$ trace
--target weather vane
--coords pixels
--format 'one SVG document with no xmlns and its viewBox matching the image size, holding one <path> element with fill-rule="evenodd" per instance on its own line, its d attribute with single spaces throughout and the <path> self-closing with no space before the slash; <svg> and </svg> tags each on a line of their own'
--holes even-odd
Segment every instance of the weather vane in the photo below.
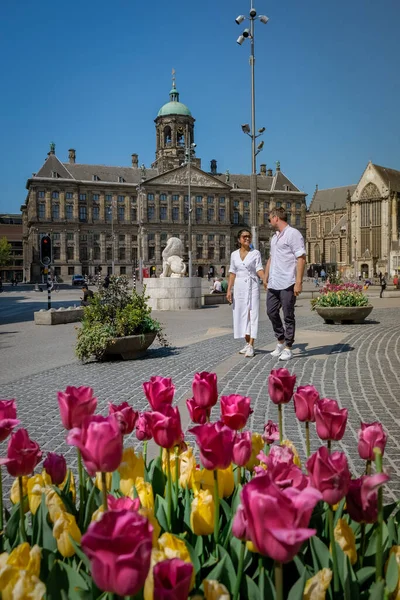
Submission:
<svg viewBox="0 0 400 600">
<path fill-rule="evenodd" d="M 174 89 L 176 86 L 176 78 L 175 76 L 176 72 L 174 68 L 172 70 L 172 85 Z"/>
</svg>

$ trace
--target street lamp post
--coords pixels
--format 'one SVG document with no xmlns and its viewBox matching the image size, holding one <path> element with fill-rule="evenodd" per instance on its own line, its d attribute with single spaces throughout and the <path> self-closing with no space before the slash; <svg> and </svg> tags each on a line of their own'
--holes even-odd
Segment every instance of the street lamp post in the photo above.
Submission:
<svg viewBox="0 0 400 600">
<path fill-rule="evenodd" d="M 188 179 L 188 272 L 189 278 L 193 278 L 193 271 L 192 248 L 192 215 L 193 207 L 192 209 L 191 190 L 191 160 L 196 148 L 196 144 L 190 142 L 190 134 L 187 129 L 186 140 L 185 161 L 187 165 Z"/>
<path fill-rule="evenodd" d="M 112 248 L 112 275 L 114 275 L 115 269 L 115 254 L 114 256 L 115 250 L 114 229 L 114 217 L 113 213 L 114 207 L 114 200 L 113 200 L 110 207 L 108 207 L 108 211 L 110 212 L 111 216 L 111 228 Z"/>
<path fill-rule="evenodd" d="M 246 28 L 238 38 L 236 42 L 240 45 L 249 37 L 251 48 L 250 57 L 251 79 L 251 130 L 248 124 L 242 125 L 242 131 L 251 137 L 251 141 L 252 167 L 250 179 L 250 212 L 251 230 L 254 248 L 258 246 L 258 216 L 257 189 L 256 156 L 263 149 L 264 142 L 262 142 L 256 147 L 256 139 L 266 131 L 264 127 L 259 130 L 258 135 L 255 134 L 256 128 L 255 123 L 256 119 L 255 114 L 255 20 L 258 18 L 264 25 L 269 21 L 268 17 L 264 15 L 260 15 L 257 17 L 257 13 L 253 6 L 253 0 L 251 0 L 250 13 L 248 18 L 250 22 L 250 28 Z M 243 15 L 239 15 L 235 21 L 239 25 L 247 18 Z"/>
</svg>

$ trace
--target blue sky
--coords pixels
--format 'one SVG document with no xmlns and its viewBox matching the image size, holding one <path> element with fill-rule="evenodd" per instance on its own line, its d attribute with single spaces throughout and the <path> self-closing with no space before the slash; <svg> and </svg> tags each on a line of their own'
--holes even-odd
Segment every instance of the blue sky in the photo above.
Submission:
<svg viewBox="0 0 400 600">
<path fill-rule="evenodd" d="M 171 68 L 175 68 L 181 101 L 189 106 L 196 121 L 197 154 L 208 171 L 210 159 L 217 158 L 219 171 L 248 173 L 251 166 L 250 139 L 242 133 L 240 125 L 250 120 L 250 95 L 249 44 L 235 44 L 243 27 L 235 24 L 236 15 L 249 12 L 249 0 L 190 1 L 84 0 L 53 1 L 3 0 L 0 24 L 0 62 L 2 81 L 0 100 L 0 169 L 1 183 L 0 212 L 17 212 L 26 197 L 25 180 L 43 164 L 51 141 L 55 141 L 57 157 L 66 162 L 69 148 L 76 148 L 78 162 L 129 166 L 131 153 L 138 152 L 140 162 L 149 166 L 154 159 L 155 143 L 154 119 L 161 105 L 167 101 L 171 83 Z M 279 159 L 283 172 L 311 198 L 317 182 L 320 188 L 357 183 L 368 161 L 400 169 L 399 101 L 400 95 L 398 28 L 400 9 L 399 0 L 338 0 L 330 3 L 326 0 L 255 0 L 256 12 L 270 16 L 269 24 L 256 23 L 256 82 L 257 128 L 266 126 L 264 149 L 257 161 L 273 168 Z"/>
</svg>

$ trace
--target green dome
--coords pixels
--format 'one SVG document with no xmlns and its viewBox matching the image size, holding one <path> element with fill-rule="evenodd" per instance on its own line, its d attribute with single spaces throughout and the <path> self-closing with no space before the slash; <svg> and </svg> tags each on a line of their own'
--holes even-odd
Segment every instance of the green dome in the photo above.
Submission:
<svg viewBox="0 0 400 600">
<path fill-rule="evenodd" d="M 191 113 L 188 107 L 182 103 L 177 101 L 173 101 L 167 103 L 161 107 L 159 111 L 157 116 L 178 115 L 191 116 Z"/>
</svg>

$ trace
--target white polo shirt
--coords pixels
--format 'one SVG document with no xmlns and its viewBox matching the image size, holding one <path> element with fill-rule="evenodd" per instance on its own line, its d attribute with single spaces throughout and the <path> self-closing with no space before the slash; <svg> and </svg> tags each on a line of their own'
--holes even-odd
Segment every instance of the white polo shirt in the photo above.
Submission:
<svg viewBox="0 0 400 600">
<path fill-rule="evenodd" d="M 297 258 L 306 254 L 303 237 L 299 231 L 288 224 L 281 232 L 277 231 L 271 239 L 270 252 L 270 256 L 271 260 L 268 281 L 268 288 L 278 290 L 286 289 L 294 284 L 296 280 L 296 272 Z"/>
</svg>

